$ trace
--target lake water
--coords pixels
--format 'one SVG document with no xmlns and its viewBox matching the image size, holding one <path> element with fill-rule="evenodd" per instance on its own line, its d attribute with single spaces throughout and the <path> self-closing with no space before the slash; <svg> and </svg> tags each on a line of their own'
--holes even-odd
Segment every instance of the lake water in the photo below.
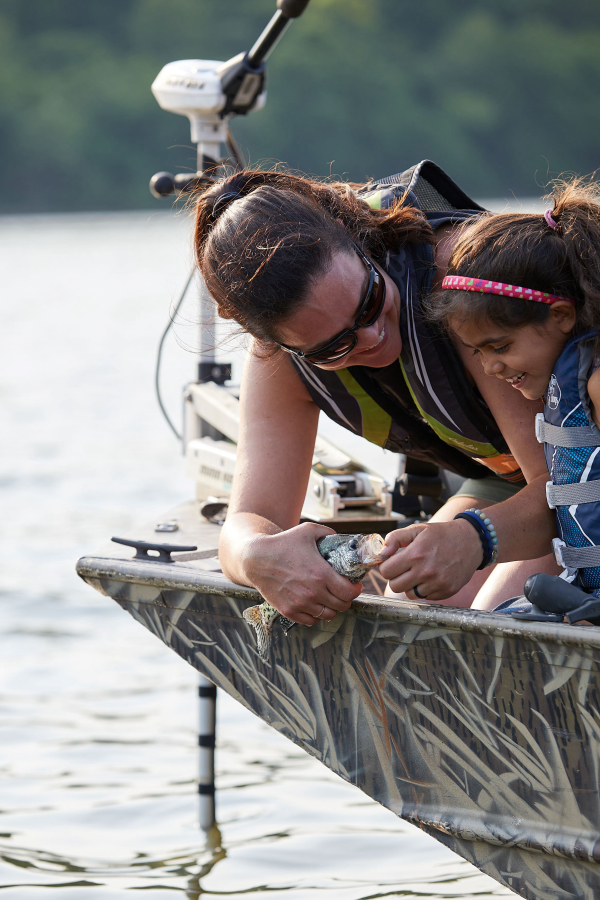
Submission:
<svg viewBox="0 0 600 900">
<path fill-rule="evenodd" d="M 0 404 L 3 438 L 0 444 L 0 552 L 2 563 L 0 602 L 0 884 L 3 900 L 52 898 L 108 900 L 129 891 L 149 890 L 152 900 L 215 898 L 267 900 L 365 900 L 375 898 L 480 898 L 514 896 L 436 842 L 348 785 L 223 694 L 218 699 L 217 787 L 222 850 L 210 849 L 196 825 L 196 673 L 113 603 L 78 580 L 73 569 L 76 559 L 117 534 L 191 496 L 177 442 L 162 420 L 152 391 L 156 344 L 190 265 L 187 222 L 171 214 L 131 214 L 7 217 L 0 219 L 2 286 L 0 342 Z M 194 345 L 197 319 L 193 294 L 166 348 L 163 385 L 170 412 L 179 421 L 181 388 L 194 374 L 194 357 L 179 345 Z M 395 458 L 379 456 L 380 466 L 393 474 Z"/>
</svg>

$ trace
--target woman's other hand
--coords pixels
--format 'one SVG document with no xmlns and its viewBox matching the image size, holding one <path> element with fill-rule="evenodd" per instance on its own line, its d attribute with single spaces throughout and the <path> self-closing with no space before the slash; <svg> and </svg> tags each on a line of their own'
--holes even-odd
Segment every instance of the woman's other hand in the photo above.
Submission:
<svg viewBox="0 0 600 900">
<path fill-rule="evenodd" d="M 313 625 L 317 619 L 332 620 L 338 612 L 347 610 L 362 590 L 361 584 L 353 584 L 346 578 L 340 575 L 323 559 L 316 545 L 317 540 L 328 534 L 335 534 L 332 529 L 312 523 L 306 523 L 276 534 L 258 534 L 248 542 L 244 556 L 244 569 L 248 579 L 264 598 L 287 618 L 304 625 Z"/>
<path fill-rule="evenodd" d="M 465 520 L 448 522 L 434 522 L 427 524 L 418 524 L 394 531 L 387 535 L 382 554 L 390 557 L 378 567 L 380 574 L 389 581 L 391 589 L 397 593 L 404 593 L 411 599 L 420 599 L 413 593 L 416 586 L 421 599 L 432 601 L 442 600 L 455 594 L 469 581 L 482 561 L 482 547 L 477 531 Z"/>
</svg>

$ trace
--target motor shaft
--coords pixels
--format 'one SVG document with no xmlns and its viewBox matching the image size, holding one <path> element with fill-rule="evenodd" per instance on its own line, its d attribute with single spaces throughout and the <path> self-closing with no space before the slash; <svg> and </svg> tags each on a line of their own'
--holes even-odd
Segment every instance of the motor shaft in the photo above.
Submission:
<svg viewBox="0 0 600 900">
<path fill-rule="evenodd" d="M 209 831 L 215 824 L 215 749 L 216 721 L 216 686 L 204 676 L 200 674 L 199 688 L 199 825 L 205 831 Z"/>
</svg>

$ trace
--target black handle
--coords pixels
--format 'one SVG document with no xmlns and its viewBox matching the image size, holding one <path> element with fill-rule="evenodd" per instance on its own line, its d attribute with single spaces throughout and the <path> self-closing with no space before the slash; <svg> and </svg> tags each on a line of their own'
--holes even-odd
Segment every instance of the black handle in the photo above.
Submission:
<svg viewBox="0 0 600 900">
<path fill-rule="evenodd" d="M 258 68 L 274 45 L 287 27 L 292 19 L 299 17 L 307 7 L 309 0 L 277 0 L 277 11 L 272 18 L 247 55 L 247 63 L 252 68 Z"/>
<path fill-rule="evenodd" d="M 176 194 L 188 194 L 199 188 L 207 187 L 213 183 L 213 178 L 209 175 L 205 175 L 199 172 L 193 173 L 179 173 L 175 175 L 165 171 L 161 171 L 152 176 L 149 187 L 151 192 L 155 197 L 160 198 Z M 215 168 L 216 164 L 213 159 L 204 168 Z"/>
<path fill-rule="evenodd" d="M 193 551 L 198 550 L 196 546 L 153 543 L 139 540 L 138 541 L 114 537 L 113 536 L 112 541 L 123 545 L 135 548 L 136 552 L 134 559 L 153 562 L 170 563 L 176 562 L 171 557 L 171 552 L 178 552 Z M 147 552 L 150 550 L 157 552 L 159 556 L 152 556 Z"/>
<path fill-rule="evenodd" d="M 405 473 L 397 479 L 400 494 L 402 497 L 411 495 L 432 497 L 436 499 L 440 497 L 444 486 L 442 480 L 438 475 L 434 477 L 416 474 L 409 474 Z"/>
<path fill-rule="evenodd" d="M 299 17 L 305 10 L 310 0 L 277 0 L 277 8 L 282 12 L 285 17 L 290 19 Z"/>
<path fill-rule="evenodd" d="M 539 573 L 529 577 L 524 584 L 524 594 L 528 600 L 546 612 L 565 614 L 577 608 L 590 599 L 589 595 L 573 585 L 558 577 L 543 573 Z"/>
<path fill-rule="evenodd" d="M 577 587 L 556 576 L 541 573 L 528 577 L 524 587 L 524 593 L 528 600 L 542 611 L 553 614 L 564 616 L 570 624 L 585 620 L 589 621 L 596 625 L 600 623 L 600 599 L 583 591 Z"/>
</svg>

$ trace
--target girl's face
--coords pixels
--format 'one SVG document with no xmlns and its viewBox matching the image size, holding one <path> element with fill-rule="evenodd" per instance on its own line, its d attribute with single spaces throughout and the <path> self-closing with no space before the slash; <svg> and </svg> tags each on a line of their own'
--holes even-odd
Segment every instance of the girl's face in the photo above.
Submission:
<svg viewBox="0 0 600 900">
<path fill-rule="evenodd" d="M 353 325 L 368 283 L 368 274 L 358 255 L 339 252 L 334 255 L 329 270 L 315 280 L 307 299 L 297 311 L 278 327 L 278 338 L 282 343 L 305 352 L 324 345 L 339 333 Z M 401 349 L 399 325 L 400 296 L 396 285 L 382 269 L 378 267 L 386 282 L 386 300 L 381 316 L 370 326 L 356 330 L 357 344 L 350 354 L 335 362 L 319 365 L 319 368 L 330 370 L 345 368 L 351 365 L 365 365 L 379 368 L 389 365 L 399 357 Z"/>
<path fill-rule="evenodd" d="M 544 324 L 531 324 L 510 328 L 496 325 L 489 319 L 479 325 L 461 318 L 450 321 L 451 329 L 464 346 L 472 350 L 479 358 L 486 374 L 502 379 L 521 392 L 527 399 L 536 400 L 542 398 L 547 388 L 556 361 L 560 355 L 575 325 L 575 312 L 571 304 L 560 301 L 550 306 L 550 314 Z"/>
</svg>

